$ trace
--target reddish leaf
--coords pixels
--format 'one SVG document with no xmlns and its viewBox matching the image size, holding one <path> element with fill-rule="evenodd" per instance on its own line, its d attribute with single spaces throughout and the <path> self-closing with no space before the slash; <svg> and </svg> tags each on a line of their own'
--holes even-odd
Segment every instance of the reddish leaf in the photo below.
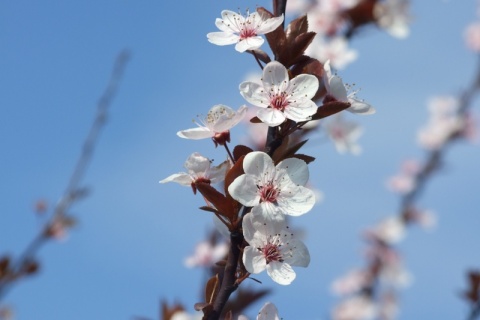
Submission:
<svg viewBox="0 0 480 320">
<path fill-rule="evenodd" d="M 308 30 L 308 20 L 306 15 L 299 17 L 292 21 L 288 26 L 286 32 L 286 36 L 289 41 L 293 40 L 294 39 L 300 35 L 307 32 Z"/>
<path fill-rule="evenodd" d="M 267 64 L 267 63 L 271 62 L 271 58 L 270 57 L 267 53 L 262 50 L 258 49 L 254 49 L 256 50 L 247 50 L 247 52 L 253 55 L 259 59 L 261 61 Z"/>
<path fill-rule="evenodd" d="M 251 124 L 252 123 L 262 123 L 262 121 L 256 116 L 250 119 Z"/>
<path fill-rule="evenodd" d="M 237 162 L 242 156 L 244 156 L 253 151 L 252 149 L 246 146 L 242 145 L 238 145 L 234 148 L 233 153 L 234 157 Z"/>
<path fill-rule="evenodd" d="M 224 319 L 225 320 L 233 320 L 233 318 L 232 311 L 230 310 L 225 314 Z"/>
<path fill-rule="evenodd" d="M 161 319 L 166 320 L 170 320 L 173 316 L 175 313 L 179 312 L 184 311 L 183 305 L 177 304 L 173 305 L 175 306 L 169 307 L 165 301 L 162 301 L 161 306 Z"/>
<path fill-rule="evenodd" d="M 312 120 L 318 120 L 332 115 L 342 111 L 346 109 L 352 105 L 349 103 L 338 101 L 333 101 L 325 104 L 321 106 L 317 109 L 317 113 L 312 116 Z"/>
<path fill-rule="evenodd" d="M 214 188 L 210 184 L 204 183 L 196 183 L 195 185 L 197 189 L 209 202 L 213 204 L 220 214 L 230 220 L 230 218 L 232 215 L 232 201 L 230 201 L 221 193 Z"/>
<path fill-rule="evenodd" d="M 304 161 L 308 164 L 314 161 L 315 159 L 316 158 L 303 154 L 296 154 L 292 156 L 295 158 L 296 158 L 300 159 Z"/>
<path fill-rule="evenodd" d="M 232 168 L 228 171 L 226 175 L 224 185 L 225 189 L 225 193 L 229 198 L 228 188 L 233 181 L 238 177 L 243 174 L 244 174 L 243 166 L 243 162 L 244 156 L 240 156 L 236 161 L 236 162 Z"/>
<path fill-rule="evenodd" d="M 210 278 L 207 282 L 205 289 L 205 299 L 209 304 L 213 303 L 218 292 L 219 286 L 219 281 L 218 274 L 216 274 L 216 275 Z"/>
<path fill-rule="evenodd" d="M 265 34 L 268 43 L 275 57 L 275 59 L 281 62 L 283 62 L 277 58 L 280 56 L 286 45 L 286 37 L 285 32 L 282 27 L 281 24 L 277 29 L 269 33 Z M 270 18 L 274 17 L 274 15 L 263 7 L 257 8 L 257 12 L 264 17 Z"/>
<path fill-rule="evenodd" d="M 219 211 L 214 208 L 213 208 L 209 206 L 201 206 L 203 207 L 199 207 L 199 209 L 204 211 L 211 212 L 215 213 L 220 214 Z"/>
</svg>

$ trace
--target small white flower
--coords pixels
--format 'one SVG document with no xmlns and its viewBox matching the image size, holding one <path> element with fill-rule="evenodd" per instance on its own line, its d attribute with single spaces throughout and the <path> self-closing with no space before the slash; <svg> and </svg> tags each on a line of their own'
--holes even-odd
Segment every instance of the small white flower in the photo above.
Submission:
<svg viewBox="0 0 480 320">
<path fill-rule="evenodd" d="M 324 100 L 324 102 L 338 101 L 352 104 L 347 110 L 353 113 L 367 115 L 375 113 L 375 109 L 370 105 L 361 100 L 359 100 L 356 96 L 357 91 L 355 91 L 348 93 L 349 86 L 345 86 L 341 78 L 337 75 L 333 75 L 330 66 L 330 61 L 326 61 L 324 65 L 324 73 L 323 80 L 327 94 Z"/>
<path fill-rule="evenodd" d="M 288 285 L 295 279 L 296 275 L 292 268 L 294 266 L 307 267 L 310 262 L 310 256 L 307 248 L 301 241 L 294 238 L 292 233 L 284 223 L 274 222 L 265 220 L 260 216 L 256 216 L 249 212 L 243 219 L 242 225 L 244 237 L 250 246 L 245 247 L 243 254 L 243 262 L 247 271 L 253 274 L 258 274 L 266 269 L 269 276 L 276 282 L 283 285 Z"/>
<path fill-rule="evenodd" d="M 329 136 L 334 143 L 337 151 L 342 154 L 349 152 L 355 155 L 360 154 L 362 150 L 360 145 L 356 142 L 363 133 L 363 128 L 358 124 L 353 122 L 345 121 L 340 113 L 324 125 Z"/>
<path fill-rule="evenodd" d="M 252 215 L 260 215 L 267 219 L 283 220 L 285 215 L 299 216 L 311 210 L 315 203 L 315 194 L 309 189 L 304 187 L 308 180 L 309 172 L 306 163 L 302 160 L 294 158 L 285 159 L 276 166 L 271 158 L 265 152 L 251 152 L 245 156 L 243 163 L 244 174 L 236 178 L 228 187 L 228 191 L 233 198 L 245 206 L 252 207 Z"/>
<path fill-rule="evenodd" d="M 320 61 L 330 61 L 331 65 L 335 68 L 340 69 L 344 69 L 347 65 L 356 60 L 358 55 L 357 51 L 349 48 L 348 45 L 348 41 L 344 37 L 338 36 L 333 38 L 326 41 L 321 37 L 315 37 L 311 45 L 307 48 L 306 53 L 309 56 L 316 58 Z"/>
<path fill-rule="evenodd" d="M 380 2 L 376 2 L 373 12 L 375 18 L 379 26 L 384 29 L 391 35 L 398 38 L 406 38 L 409 34 L 409 27 L 408 25 L 411 20 L 411 17 L 409 11 L 409 0 L 387 0 Z"/>
<path fill-rule="evenodd" d="M 360 295 L 355 296 L 345 300 L 334 308 L 332 315 L 333 320 L 369 320 L 374 318 L 377 314 L 378 310 L 371 298 Z"/>
<path fill-rule="evenodd" d="M 219 104 L 212 107 L 204 119 L 200 120 L 201 124 L 195 122 L 198 126 L 198 127 L 177 132 L 177 135 L 182 138 L 195 140 L 208 138 L 212 138 L 215 143 L 222 145 L 226 142 L 230 142 L 230 134 L 229 130 L 240 122 L 247 112 L 247 108 L 245 105 L 240 107 L 236 112 L 234 110 L 227 106 Z"/>
<path fill-rule="evenodd" d="M 282 24 L 284 19 L 283 15 L 280 17 L 267 18 L 256 12 L 249 14 L 245 17 L 239 14 L 229 10 L 224 10 L 221 14 L 221 18 L 217 18 L 215 24 L 222 32 L 212 32 L 207 34 L 208 41 L 214 44 L 222 46 L 236 43 L 235 49 L 239 52 L 243 52 L 247 50 L 252 50 L 257 49 L 263 44 L 264 39 L 258 35 L 269 33 L 273 31 Z"/>
<path fill-rule="evenodd" d="M 412 191 L 416 186 L 416 176 L 419 172 L 421 168 L 419 163 L 415 160 L 411 160 L 404 161 L 401 167 L 401 171 L 395 175 L 388 179 L 387 184 L 388 188 L 392 191 L 402 194 L 406 194 Z"/>
<path fill-rule="evenodd" d="M 332 284 L 331 288 L 334 293 L 338 295 L 347 295 L 352 294 L 356 292 L 370 284 L 372 280 L 370 273 L 364 270 L 359 269 L 355 269 L 350 271 L 342 277 L 335 280 Z"/>
<path fill-rule="evenodd" d="M 287 69 L 280 63 L 276 61 L 272 61 L 263 68 L 262 85 L 257 83 L 248 81 L 241 83 L 239 87 L 241 95 L 249 102 L 254 105 L 263 108 L 258 111 L 257 115 L 260 120 L 270 126 L 277 126 L 284 122 L 287 118 L 297 122 L 309 120 L 312 115 L 316 113 L 317 109 L 317 105 L 311 100 L 315 95 L 319 86 L 318 80 L 315 76 L 307 74 L 301 74 L 290 80 Z"/>
<path fill-rule="evenodd" d="M 198 243 L 196 247 L 193 255 L 186 258 L 184 262 L 186 266 L 190 268 L 197 267 L 210 267 L 225 256 L 228 251 L 228 245 L 224 242 L 214 245 L 208 241 L 203 241 Z"/>
<path fill-rule="evenodd" d="M 209 183 L 217 183 L 223 181 L 229 165 L 228 160 L 217 166 L 211 168 L 211 160 L 196 152 L 189 156 L 184 165 L 188 172 L 183 172 L 171 175 L 168 177 L 160 181 L 160 183 L 175 182 L 185 186 L 191 186 L 195 194 L 196 192 L 195 183 L 200 182 Z"/>
<path fill-rule="evenodd" d="M 400 217 L 396 216 L 390 216 L 382 221 L 376 226 L 367 233 L 372 236 L 376 239 L 384 242 L 388 244 L 394 244 L 400 242 L 404 238 L 406 230 L 405 223 Z"/>
</svg>

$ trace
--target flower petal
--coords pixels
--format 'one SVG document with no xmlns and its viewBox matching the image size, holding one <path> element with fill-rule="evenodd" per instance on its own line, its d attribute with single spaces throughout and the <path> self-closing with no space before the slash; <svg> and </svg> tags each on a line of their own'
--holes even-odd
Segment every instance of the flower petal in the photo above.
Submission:
<svg viewBox="0 0 480 320">
<path fill-rule="evenodd" d="M 283 13 L 282 16 L 278 17 L 274 17 L 264 20 L 257 29 L 257 34 L 265 34 L 273 31 L 279 27 L 282 23 L 283 23 L 284 19 Z"/>
<path fill-rule="evenodd" d="M 268 107 L 270 103 L 268 94 L 264 90 L 263 86 L 257 83 L 251 82 L 246 81 L 241 83 L 239 87 L 240 93 L 248 102 L 256 106 L 266 108 Z"/>
<path fill-rule="evenodd" d="M 283 213 L 288 215 L 295 216 L 303 215 L 312 209 L 315 203 L 315 195 L 311 189 L 300 186 L 293 189 L 282 190 L 281 194 L 277 199 L 279 209 L 283 211 Z"/>
<path fill-rule="evenodd" d="M 330 89 L 328 93 L 332 95 L 333 97 L 339 101 L 346 102 L 348 102 L 347 91 L 343 82 L 341 78 L 337 76 L 333 76 L 328 80 Z"/>
<path fill-rule="evenodd" d="M 300 74 L 291 80 L 289 85 L 290 93 L 293 99 L 312 99 L 315 95 L 318 89 L 319 85 L 319 81 L 315 76 L 308 74 Z"/>
<path fill-rule="evenodd" d="M 190 175 L 182 172 L 183 173 L 179 173 L 171 175 L 168 177 L 160 181 L 159 183 L 162 183 L 175 182 L 185 186 L 190 186 L 192 182 L 192 179 Z"/>
<path fill-rule="evenodd" d="M 229 194 L 236 200 L 240 202 L 243 206 L 251 207 L 259 204 L 260 200 L 260 196 L 257 189 L 256 180 L 251 176 L 245 174 L 238 177 L 229 185 L 228 190 Z"/>
<path fill-rule="evenodd" d="M 256 320 L 279 320 L 278 311 L 276 307 L 273 303 L 267 301 L 261 309 L 258 315 Z"/>
<path fill-rule="evenodd" d="M 296 275 L 294 271 L 291 267 L 291 266 L 286 263 L 276 262 L 278 261 L 273 261 L 266 265 L 267 272 L 270 277 L 276 282 L 282 285 L 288 285 L 295 279 Z"/>
<path fill-rule="evenodd" d="M 268 108 L 264 109 L 262 109 L 258 110 L 257 115 L 258 118 L 264 123 L 271 127 L 277 126 L 281 124 L 285 121 L 286 117 L 285 117 L 284 113 L 276 109 Z"/>
<path fill-rule="evenodd" d="M 291 249 L 291 255 L 283 255 L 285 262 L 291 266 L 308 267 L 310 260 L 310 255 L 308 250 L 304 243 L 297 239 L 293 238 L 289 240 L 288 245 L 283 250 L 287 250 Z"/>
<path fill-rule="evenodd" d="M 262 81 L 266 92 L 270 93 L 271 90 L 275 93 L 282 92 L 286 91 L 289 83 L 289 79 L 287 69 L 281 63 L 276 61 L 272 61 L 264 67 L 263 72 Z"/>
<path fill-rule="evenodd" d="M 212 32 L 207 34 L 207 38 L 210 43 L 221 46 L 233 44 L 238 42 L 240 38 L 238 35 L 230 33 L 222 32 Z"/>
<path fill-rule="evenodd" d="M 236 45 L 235 48 L 238 52 L 244 52 L 248 50 L 254 50 L 260 48 L 263 43 L 264 43 L 264 39 L 262 37 L 258 36 L 254 36 L 243 39 L 240 39 Z"/>
<path fill-rule="evenodd" d="M 285 117 L 297 122 L 306 121 L 310 119 L 310 117 L 316 113 L 319 107 L 311 100 L 307 100 L 301 103 L 291 103 L 285 108 L 284 113 Z"/>
<path fill-rule="evenodd" d="M 195 140 L 208 138 L 213 137 L 214 133 L 207 128 L 205 127 L 197 127 L 199 128 L 195 128 L 184 130 L 177 132 L 177 135 L 182 138 Z"/>
<path fill-rule="evenodd" d="M 191 154 L 184 164 L 184 167 L 189 170 L 189 173 L 194 174 L 199 174 L 203 175 L 206 171 L 210 169 L 210 167 L 211 163 L 209 159 L 203 156 L 197 152 Z"/>
<path fill-rule="evenodd" d="M 270 181 L 274 177 L 275 173 L 275 167 L 273 161 L 268 154 L 259 151 L 255 151 L 247 154 L 244 159 L 243 163 L 243 167 L 245 174 L 260 178 L 266 177 L 266 179 Z M 256 185 L 256 183 L 253 184 Z"/>
<path fill-rule="evenodd" d="M 280 162 L 276 167 L 279 172 L 276 178 L 277 180 L 281 181 L 280 175 L 286 174 L 293 183 L 297 185 L 304 186 L 308 182 L 309 176 L 309 170 L 307 164 L 302 160 L 295 158 L 289 158 Z M 282 170 L 285 169 L 285 171 Z"/>
<path fill-rule="evenodd" d="M 350 112 L 363 115 L 367 115 L 374 114 L 376 111 L 371 105 L 355 98 L 348 98 L 349 103 L 350 101 L 351 107 L 347 108 L 346 110 Z"/>
<path fill-rule="evenodd" d="M 255 274 L 262 272 L 267 266 L 265 258 L 262 252 L 261 252 L 257 249 L 251 246 L 247 246 L 244 250 L 242 259 L 246 269 L 249 272 Z"/>
<path fill-rule="evenodd" d="M 260 204 L 253 207 L 251 211 L 252 214 L 255 218 L 269 221 L 274 224 L 283 223 L 285 219 L 285 217 L 283 213 L 273 204 L 269 202 L 261 202 Z"/>
</svg>

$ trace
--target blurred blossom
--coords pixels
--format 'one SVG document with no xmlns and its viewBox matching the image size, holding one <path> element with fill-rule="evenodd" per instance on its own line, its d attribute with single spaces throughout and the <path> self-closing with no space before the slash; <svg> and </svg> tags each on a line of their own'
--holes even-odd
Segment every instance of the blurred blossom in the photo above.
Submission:
<svg viewBox="0 0 480 320">
<path fill-rule="evenodd" d="M 383 294 L 380 300 L 378 308 L 378 313 L 379 319 L 386 320 L 393 320 L 397 319 L 399 312 L 399 307 L 398 302 L 393 292 L 388 292 L 384 294 Z"/>
<path fill-rule="evenodd" d="M 475 22 L 471 24 L 465 29 L 464 33 L 464 37 L 466 45 L 469 49 L 476 53 L 480 53 L 480 22 Z"/>
<path fill-rule="evenodd" d="M 0 307 L 0 320 L 13 320 L 14 318 L 14 314 L 13 310 L 9 307 L 5 306 L 1 306 L 3 307 Z"/>
<path fill-rule="evenodd" d="M 428 210 L 423 210 L 411 209 L 407 214 L 407 218 L 409 222 L 417 223 L 418 224 L 422 227 L 426 229 L 431 229 L 435 227 L 437 223 L 437 216 L 432 211 Z"/>
<path fill-rule="evenodd" d="M 228 251 L 228 246 L 226 243 L 222 242 L 214 245 L 208 241 L 203 241 L 198 243 L 196 247 L 193 255 L 185 259 L 185 266 L 190 268 L 197 267 L 210 267 L 220 260 L 224 258 Z"/>
<path fill-rule="evenodd" d="M 329 60 L 332 66 L 337 69 L 344 69 L 347 65 L 356 60 L 358 55 L 356 50 L 350 49 L 348 46 L 348 42 L 345 38 L 340 36 L 332 38 L 328 40 L 324 40 L 323 38 L 317 36 L 306 50 L 306 54 L 317 59 L 321 62 Z"/>
<path fill-rule="evenodd" d="M 197 312 L 193 314 L 190 314 L 185 311 L 178 311 L 174 313 L 170 319 L 171 320 L 199 320 L 203 319 L 203 312 Z"/>
<path fill-rule="evenodd" d="M 332 292 L 338 295 L 347 295 L 352 294 L 367 286 L 371 282 L 371 278 L 368 272 L 364 270 L 358 269 L 354 269 L 356 270 L 352 270 L 342 277 L 334 281 L 331 286 Z"/>
<path fill-rule="evenodd" d="M 286 14 L 296 15 L 305 13 L 309 7 L 311 1 L 307 0 L 288 0 L 286 8 Z"/>
<path fill-rule="evenodd" d="M 375 239 L 388 244 L 392 244 L 397 243 L 404 238 L 406 229 L 404 221 L 399 217 L 395 216 L 391 216 L 382 221 L 371 229 L 367 231 L 367 234 Z"/>
<path fill-rule="evenodd" d="M 391 35 L 398 38 L 406 38 L 409 34 L 409 25 L 411 18 L 409 11 L 409 0 L 385 0 L 387 1 L 376 2 L 374 9 L 374 15 L 378 25 L 385 30 Z"/>
<path fill-rule="evenodd" d="M 265 147 L 267 134 L 268 130 L 268 125 L 262 122 L 260 123 L 251 123 L 250 120 L 256 116 L 257 111 L 252 108 L 249 108 L 243 122 L 247 128 L 246 131 L 246 135 L 242 135 L 242 143 L 246 144 L 251 146 L 253 150 L 261 150 Z"/>
<path fill-rule="evenodd" d="M 67 239 L 68 234 L 68 230 L 75 226 L 77 223 L 76 219 L 71 216 L 68 216 L 64 214 L 56 214 L 45 230 L 45 235 L 54 239 L 63 241 Z"/>
<path fill-rule="evenodd" d="M 390 259 L 389 263 L 383 263 L 380 273 L 379 278 L 385 286 L 389 286 L 397 288 L 403 288 L 412 284 L 413 278 L 411 274 L 403 265 L 400 259 Z"/>
<path fill-rule="evenodd" d="M 307 14 L 308 19 L 309 23 L 309 30 L 313 31 L 319 34 L 317 37 L 322 35 L 329 36 L 333 36 L 346 25 L 346 21 L 342 17 L 338 11 L 333 11 L 329 9 L 327 5 L 321 5 L 325 2 L 321 0 L 320 4 L 309 10 Z"/>
<path fill-rule="evenodd" d="M 358 295 L 347 299 L 343 301 L 333 309 L 332 316 L 333 320 L 368 320 L 372 319 L 376 316 L 377 312 L 377 308 L 374 303 L 369 297 L 362 295 Z"/>
<path fill-rule="evenodd" d="M 393 176 L 387 181 L 387 185 L 390 190 L 402 194 L 406 194 L 412 191 L 416 186 L 416 176 L 421 168 L 419 162 L 415 160 L 411 159 L 412 160 L 407 160 L 403 162 L 400 172 L 394 176 Z"/>
<path fill-rule="evenodd" d="M 325 128 L 329 136 L 334 143 L 336 149 L 339 153 L 343 154 L 348 152 L 356 155 L 360 154 L 362 150 L 360 146 L 357 141 L 363 132 L 363 128 L 356 123 L 344 120 L 343 116 L 340 114 L 334 116 L 325 124 Z"/>
<path fill-rule="evenodd" d="M 421 146 L 429 150 L 435 150 L 441 148 L 453 134 L 460 133 L 468 137 L 468 133 L 475 130 L 466 126 L 472 122 L 466 121 L 466 118 L 458 114 L 459 103 L 456 98 L 449 96 L 440 96 L 429 99 L 428 108 L 430 115 L 427 125 L 419 130 L 417 138 Z"/>
</svg>

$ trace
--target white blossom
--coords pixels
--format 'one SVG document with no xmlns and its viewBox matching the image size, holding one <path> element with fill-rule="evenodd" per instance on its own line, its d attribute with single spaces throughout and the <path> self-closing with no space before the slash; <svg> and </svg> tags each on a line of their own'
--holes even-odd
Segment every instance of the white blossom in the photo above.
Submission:
<svg viewBox="0 0 480 320">
<path fill-rule="evenodd" d="M 188 172 L 183 172 L 174 174 L 160 181 L 160 183 L 175 182 L 185 186 L 192 186 L 194 193 L 196 192 L 195 183 L 199 182 L 212 183 L 217 183 L 223 181 L 225 177 L 226 171 L 229 166 L 228 160 L 219 165 L 211 168 L 211 160 L 203 156 L 197 152 L 195 152 L 189 156 L 184 165 Z"/>
<path fill-rule="evenodd" d="M 332 313 L 332 320 L 368 320 L 372 319 L 376 316 L 377 312 L 377 308 L 373 301 L 368 297 L 362 295 L 358 295 L 347 299 L 343 301 L 338 305 L 334 309 Z"/>
<path fill-rule="evenodd" d="M 234 110 L 227 106 L 219 104 L 212 107 L 205 118 L 200 120 L 201 123 L 195 122 L 198 127 L 180 131 L 176 133 L 181 138 L 197 140 L 199 139 L 212 138 L 216 144 L 223 144 L 230 141 L 230 137 L 229 130 L 240 122 L 247 112 L 247 108 L 245 105 L 240 107 L 236 112 Z"/>
<path fill-rule="evenodd" d="M 315 37 L 313 41 L 307 49 L 306 52 L 307 55 L 315 58 L 322 62 L 328 61 L 329 60 L 332 66 L 337 69 L 343 69 L 349 64 L 357 59 L 358 54 L 356 50 L 350 49 L 348 45 L 348 41 L 344 37 L 338 36 L 325 41 L 322 37 Z"/>
<path fill-rule="evenodd" d="M 386 0 L 381 2 L 376 2 L 373 13 L 378 25 L 385 30 L 391 35 L 398 38 L 406 38 L 409 34 L 409 25 L 411 18 L 409 11 L 409 0 Z"/>
<path fill-rule="evenodd" d="M 247 271 L 253 274 L 258 274 L 266 269 L 269 276 L 276 282 L 282 285 L 288 285 L 295 279 L 296 274 L 292 268 L 294 266 L 307 267 L 310 262 L 310 256 L 307 248 L 301 241 L 294 238 L 291 232 L 284 222 L 275 222 L 266 220 L 261 216 L 256 216 L 249 212 L 243 219 L 242 226 L 244 237 L 249 245 L 245 247 L 243 254 L 243 262 Z"/>
<path fill-rule="evenodd" d="M 362 150 L 360 145 L 357 142 L 363 132 L 363 128 L 356 123 L 344 120 L 341 114 L 333 116 L 330 121 L 325 124 L 325 128 L 330 138 L 334 143 L 335 147 L 338 152 L 342 154 L 348 152 L 356 155 L 360 154 Z"/>
<path fill-rule="evenodd" d="M 317 109 L 317 105 L 311 100 L 315 95 L 319 86 L 318 80 L 315 76 L 307 74 L 301 74 L 290 80 L 287 69 L 280 63 L 276 61 L 272 61 L 264 67 L 262 77 L 262 84 L 249 81 L 242 82 L 239 87 L 241 95 L 249 102 L 254 105 L 261 108 L 258 112 L 257 115 L 260 120 L 270 126 L 277 126 L 284 122 L 287 118 L 297 122 L 309 120 L 312 115 L 316 113 Z"/>
<path fill-rule="evenodd" d="M 208 41 L 214 44 L 222 46 L 232 44 L 236 44 L 235 49 L 239 52 L 243 52 L 247 50 L 252 50 L 257 49 L 263 44 L 264 40 L 260 35 L 268 33 L 273 31 L 282 24 L 284 19 L 283 15 L 279 17 L 268 18 L 257 12 L 254 12 L 245 16 L 229 10 L 224 10 L 221 14 L 221 18 L 217 18 L 215 24 L 222 32 L 212 32 L 207 34 Z"/>
<path fill-rule="evenodd" d="M 345 86 L 342 80 L 339 76 L 332 74 L 330 66 L 330 61 L 326 61 L 324 65 L 324 73 L 323 80 L 327 94 L 323 102 L 338 101 L 352 104 L 345 110 L 358 114 L 367 115 L 375 113 L 375 109 L 369 104 L 357 98 L 355 94 L 359 91 L 355 91 L 348 93 L 350 86 Z"/>
<path fill-rule="evenodd" d="M 372 229 L 368 231 L 368 234 L 376 239 L 389 244 L 393 244 L 397 243 L 403 239 L 405 235 L 406 230 L 405 223 L 400 217 L 396 216 L 390 216 L 382 221 L 378 224 Z"/>
<path fill-rule="evenodd" d="M 236 178 L 228 187 L 228 191 L 233 198 L 245 206 L 252 207 L 252 215 L 260 215 L 267 219 L 283 220 L 285 215 L 299 216 L 310 211 L 315 203 L 315 194 L 309 189 L 304 187 L 308 180 L 309 176 L 309 172 L 306 163 L 302 160 L 294 158 L 285 159 L 275 166 L 273 160 L 265 152 L 251 152 L 244 157 L 243 164 L 244 174 Z"/>
<path fill-rule="evenodd" d="M 224 242 L 219 243 L 214 245 L 208 241 L 203 241 L 198 243 L 196 247 L 193 255 L 186 258 L 184 262 L 186 266 L 190 268 L 197 267 L 210 267 L 225 256 L 228 251 L 228 245 Z"/>
</svg>

